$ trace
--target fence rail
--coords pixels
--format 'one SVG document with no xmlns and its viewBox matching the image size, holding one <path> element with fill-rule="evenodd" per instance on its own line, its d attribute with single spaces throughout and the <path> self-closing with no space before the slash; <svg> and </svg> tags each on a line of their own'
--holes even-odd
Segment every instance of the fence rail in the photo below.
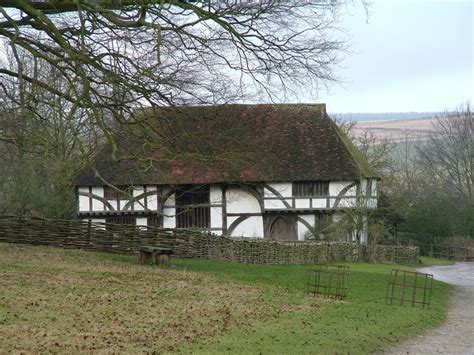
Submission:
<svg viewBox="0 0 474 355">
<path fill-rule="evenodd" d="M 474 261 L 474 249 L 467 246 L 453 246 L 437 245 L 432 246 L 432 256 L 438 258 L 442 258 L 457 261 Z"/>
</svg>

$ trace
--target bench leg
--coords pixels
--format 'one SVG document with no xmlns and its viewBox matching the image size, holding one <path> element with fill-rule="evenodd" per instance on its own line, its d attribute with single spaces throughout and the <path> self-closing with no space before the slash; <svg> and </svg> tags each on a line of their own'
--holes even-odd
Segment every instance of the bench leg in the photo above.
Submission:
<svg viewBox="0 0 474 355">
<path fill-rule="evenodd" d="M 148 252 L 142 251 L 140 251 L 139 259 L 139 263 L 142 264 L 149 264 L 152 262 L 152 258 L 153 254 Z"/>
<path fill-rule="evenodd" d="M 155 254 L 156 264 L 160 267 L 169 267 L 170 265 L 170 256 L 166 254 Z"/>
</svg>

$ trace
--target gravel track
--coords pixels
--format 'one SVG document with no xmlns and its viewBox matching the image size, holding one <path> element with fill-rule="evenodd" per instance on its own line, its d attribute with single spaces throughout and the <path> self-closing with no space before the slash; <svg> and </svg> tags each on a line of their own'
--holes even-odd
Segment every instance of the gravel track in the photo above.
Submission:
<svg viewBox="0 0 474 355">
<path fill-rule="evenodd" d="M 420 271 L 433 274 L 435 279 L 441 281 L 456 285 L 456 287 L 450 300 L 450 307 L 446 322 L 440 327 L 411 340 L 381 353 L 386 354 L 465 354 L 474 355 L 474 263 L 457 263 L 451 266 L 436 266 L 424 268 Z"/>
</svg>

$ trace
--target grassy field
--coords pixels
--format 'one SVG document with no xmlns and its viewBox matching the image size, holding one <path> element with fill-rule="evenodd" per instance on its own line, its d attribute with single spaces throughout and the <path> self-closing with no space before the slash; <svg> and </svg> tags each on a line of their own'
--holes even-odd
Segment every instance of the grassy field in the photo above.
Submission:
<svg viewBox="0 0 474 355">
<path fill-rule="evenodd" d="M 392 142 L 400 142 L 425 140 L 429 137 L 430 133 L 435 130 L 437 119 L 433 117 L 428 118 L 408 119 L 387 120 L 365 121 L 358 121 L 353 129 L 356 136 L 362 136 L 366 130 L 371 131 L 377 140 L 388 140 Z"/>
<path fill-rule="evenodd" d="M 173 268 L 164 271 L 155 267 L 137 265 L 135 257 L 27 246 L 0 244 L 0 353 L 22 352 L 135 352 L 252 353 L 369 353 L 442 323 L 446 309 L 449 286 L 436 282 L 433 289 L 432 306 L 427 309 L 384 305 L 385 284 L 392 265 L 374 265 L 363 263 L 337 263 L 351 266 L 349 295 L 346 301 L 332 301 L 307 296 L 303 291 L 307 266 L 248 265 L 202 260 L 173 260 Z"/>
</svg>

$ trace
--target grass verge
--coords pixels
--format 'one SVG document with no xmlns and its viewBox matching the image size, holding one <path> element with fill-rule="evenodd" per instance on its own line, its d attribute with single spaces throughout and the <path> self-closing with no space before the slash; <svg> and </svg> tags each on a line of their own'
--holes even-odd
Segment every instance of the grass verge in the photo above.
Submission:
<svg viewBox="0 0 474 355">
<path fill-rule="evenodd" d="M 428 257 L 423 257 L 425 256 L 421 257 L 420 256 L 421 262 L 420 266 L 444 266 L 453 265 L 454 263 L 452 260 L 436 258 Z"/>
<path fill-rule="evenodd" d="M 173 268 L 164 271 L 154 267 L 137 265 L 135 257 L 19 245 L 0 244 L 0 353 L 7 352 L 173 352 L 177 351 L 211 353 L 281 353 L 285 352 L 308 353 L 367 353 L 384 347 L 441 323 L 446 311 L 449 286 L 435 281 L 431 307 L 427 309 L 384 305 L 385 285 L 391 266 L 360 263 L 337 263 L 351 266 L 349 295 L 346 301 L 338 302 L 309 297 L 303 293 L 306 266 L 250 265 L 203 260 L 173 260 Z"/>
</svg>

